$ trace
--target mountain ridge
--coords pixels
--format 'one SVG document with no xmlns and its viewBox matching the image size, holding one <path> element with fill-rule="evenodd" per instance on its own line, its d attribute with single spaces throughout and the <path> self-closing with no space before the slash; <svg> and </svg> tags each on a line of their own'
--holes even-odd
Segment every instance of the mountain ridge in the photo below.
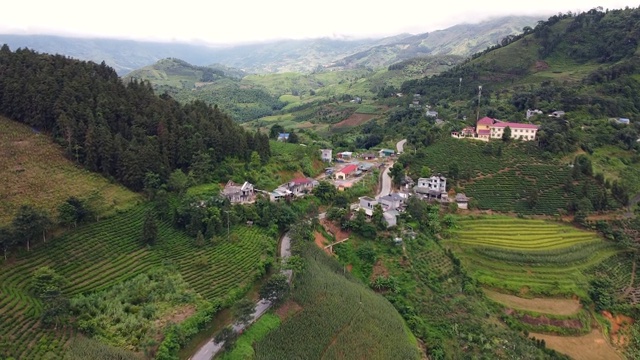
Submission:
<svg viewBox="0 0 640 360">
<path fill-rule="evenodd" d="M 170 43 L 102 38 L 77 38 L 49 35 L 28 35 L 0 34 L 0 43 L 5 43 L 12 48 L 27 48 L 41 52 L 63 55 L 99 63 L 104 62 L 115 69 L 120 76 L 165 58 L 179 58 L 195 65 L 202 66 L 218 63 L 256 73 L 281 72 L 310 72 L 326 65 L 343 66 L 336 63 L 346 58 L 379 47 L 392 52 L 385 59 L 368 62 L 362 60 L 355 63 L 347 62 L 344 66 L 349 67 L 363 66 L 376 67 L 383 67 L 411 57 L 411 51 L 403 51 L 401 56 L 394 55 L 409 39 L 413 39 L 411 47 L 417 47 L 421 44 L 414 42 L 422 37 L 433 40 L 441 37 L 443 44 L 453 37 L 460 48 L 453 47 L 449 50 L 430 48 L 427 53 L 424 46 L 415 56 L 434 54 L 446 55 L 450 54 L 467 56 L 500 40 L 502 36 L 519 32 L 526 21 L 528 25 L 533 25 L 538 17 L 502 17 L 476 24 L 460 24 L 449 28 L 428 33 L 414 35 L 406 33 L 380 38 L 351 39 L 321 38 L 297 40 L 281 40 L 268 42 L 215 47 L 192 43 Z M 502 29 L 505 24 L 509 24 L 504 31 L 488 32 L 482 29 L 487 26 Z M 450 31 L 458 32 L 462 29 L 467 29 L 465 34 L 455 38 Z M 482 39 L 474 38 L 472 34 L 482 34 Z M 514 20 L 516 25 L 510 25 Z M 433 44 L 440 44 L 434 40 Z M 471 47 L 465 46 L 469 42 Z"/>
</svg>

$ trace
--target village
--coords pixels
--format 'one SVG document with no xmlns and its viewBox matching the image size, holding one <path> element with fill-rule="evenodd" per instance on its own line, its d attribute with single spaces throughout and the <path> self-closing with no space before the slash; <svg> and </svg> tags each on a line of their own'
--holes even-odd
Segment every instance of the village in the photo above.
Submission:
<svg viewBox="0 0 640 360">
<path fill-rule="evenodd" d="M 401 186 L 394 191 L 388 171 L 397 155 L 394 150 L 382 149 L 377 152 L 369 152 L 356 155 L 352 152 L 343 152 L 337 153 L 334 159 L 332 149 L 320 149 L 320 156 L 323 161 L 333 165 L 326 168 L 324 173 L 316 178 L 304 177 L 295 178 L 290 181 L 279 186 L 274 191 L 267 191 L 254 188 L 253 184 L 246 182 L 239 184 L 229 181 L 221 191 L 221 195 L 233 204 L 250 204 L 256 201 L 258 196 L 263 196 L 273 202 L 290 201 L 303 197 L 311 193 L 323 180 L 333 184 L 340 192 L 364 179 L 364 175 L 376 169 L 380 171 L 380 190 L 377 196 L 373 197 L 365 196 L 359 198 L 359 202 L 351 205 L 351 210 L 364 212 L 368 219 L 372 218 L 375 209 L 379 206 L 383 214 L 384 221 L 389 229 L 398 224 L 398 217 L 405 211 L 407 202 L 410 197 L 414 196 L 424 201 L 441 204 L 446 206 L 454 202 L 459 209 L 468 209 L 469 198 L 465 194 L 459 193 L 452 197 L 447 190 L 447 178 L 439 174 L 435 174 L 428 178 L 419 178 L 416 183 L 412 178 L 406 177 Z"/>
</svg>

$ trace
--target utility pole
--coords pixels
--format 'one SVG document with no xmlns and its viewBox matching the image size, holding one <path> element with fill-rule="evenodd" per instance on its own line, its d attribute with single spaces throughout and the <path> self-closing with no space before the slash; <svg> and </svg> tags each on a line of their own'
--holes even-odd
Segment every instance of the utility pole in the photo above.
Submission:
<svg viewBox="0 0 640 360">
<path fill-rule="evenodd" d="M 482 85 L 479 85 L 478 99 L 477 110 L 477 117 L 476 121 L 480 120 L 479 119 L 479 115 L 480 105 L 482 90 Z"/>
<path fill-rule="evenodd" d="M 462 78 L 461 76 L 459 79 L 459 84 L 458 99 L 460 99 L 461 90 Z M 456 120 L 458 120 L 460 116 L 460 108 L 458 105 L 457 110 Z"/>
</svg>

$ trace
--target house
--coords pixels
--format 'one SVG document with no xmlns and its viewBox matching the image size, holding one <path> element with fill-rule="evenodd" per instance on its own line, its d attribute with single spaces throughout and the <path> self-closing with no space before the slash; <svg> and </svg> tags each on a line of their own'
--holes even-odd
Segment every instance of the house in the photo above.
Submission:
<svg viewBox="0 0 640 360">
<path fill-rule="evenodd" d="M 427 110 L 425 113 L 425 116 L 428 117 L 432 117 L 437 118 L 438 116 L 438 112 L 436 111 L 431 110 Z"/>
<path fill-rule="evenodd" d="M 405 175 L 401 183 L 407 190 L 413 188 L 415 184 L 415 183 L 412 178 L 406 175 Z"/>
<path fill-rule="evenodd" d="M 439 119 L 439 118 L 435 120 L 435 124 L 436 126 L 441 127 L 443 126 L 445 122 L 441 119 Z"/>
<path fill-rule="evenodd" d="M 284 187 L 281 186 L 276 189 L 269 194 L 270 196 L 270 201 L 274 202 L 278 202 L 284 199 L 288 199 L 292 197 L 292 192 Z"/>
<path fill-rule="evenodd" d="M 372 160 L 376 159 L 377 156 L 373 153 L 366 153 L 362 155 L 362 158 L 365 160 Z"/>
<path fill-rule="evenodd" d="M 417 193 L 426 195 L 427 198 L 448 202 L 448 197 L 446 189 L 446 177 L 439 174 L 426 178 L 419 178 L 418 183 L 414 190 Z"/>
<path fill-rule="evenodd" d="M 310 178 L 295 178 L 285 185 L 285 188 L 291 192 L 293 196 L 300 197 L 311 192 L 311 190 L 319 184 L 317 180 Z"/>
<path fill-rule="evenodd" d="M 359 162 L 358 169 L 359 171 L 366 172 L 370 170 L 374 167 L 374 164 L 370 163 L 362 162 L 360 164 Z"/>
<path fill-rule="evenodd" d="M 344 180 L 348 177 L 352 176 L 357 171 L 358 167 L 356 164 L 351 164 L 344 167 L 335 173 L 335 176 L 336 180 Z"/>
<path fill-rule="evenodd" d="M 533 110 L 528 109 L 526 112 L 526 118 L 527 120 L 532 117 L 534 116 L 543 114 L 543 112 L 542 111 L 537 109 Z"/>
<path fill-rule="evenodd" d="M 630 119 L 626 118 L 617 118 L 615 121 L 619 124 L 627 125 L 630 124 Z"/>
<path fill-rule="evenodd" d="M 222 196 L 228 199 L 233 204 L 254 202 L 255 198 L 255 194 L 254 189 L 252 184 L 248 182 L 245 182 L 241 185 L 237 184 L 230 180 L 229 180 L 221 192 Z"/>
<path fill-rule="evenodd" d="M 490 139 L 501 139 L 506 127 L 509 127 L 511 131 L 511 138 L 529 141 L 535 140 L 535 137 L 539 127 L 537 125 L 507 122 L 494 119 L 488 117 L 484 117 L 477 122 L 476 127 L 476 132 L 475 137 L 480 140 L 487 141 Z"/>
<path fill-rule="evenodd" d="M 549 117 L 560 118 L 564 116 L 566 114 L 565 111 L 553 111 L 549 116 Z"/>
<path fill-rule="evenodd" d="M 397 217 L 401 214 L 396 210 L 390 210 L 383 213 L 383 215 L 384 220 L 387 224 L 387 228 L 393 227 L 397 225 Z"/>
<path fill-rule="evenodd" d="M 395 154 L 395 151 L 390 149 L 381 149 L 379 152 L 379 157 L 387 157 L 391 156 Z"/>
<path fill-rule="evenodd" d="M 341 152 L 337 154 L 337 156 L 338 158 L 344 160 L 351 160 L 353 156 L 353 152 Z"/>
<path fill-rule="evenodd" d="M 406 194 L 394 193 L 388 195 L 380 197 L 378 200 L 385 210 L 397 210 L 404 207 L 407 198 Z"/>
<path fill-rule="evenodd" d="M 476 132 L 474 127 L 472 127 L 468 126 L 457 132 L 452 132 L 451 135 L 452 137 L 457 138 L 474 137 Z"/>
<path fill-rule="evenodd" d="M 279 133 L 278 136 L 277 141 L 280 141 L 287 142 L 289 138 L 290 133 Z"/>
<path fill-rule="evenodd" d="M 459 209 L 468 209 L 468 206 L 469 200 L 466 196 L 466 195 L 462 193 L 458 193 L 455 197 L 455 201 Z"/>
<path fill-rule="evenodd" d="M 370 197 L 360 197 L 359 200 L 359 205 L 358 209 L 360 210 L 360 209 L 364 211 L 367 216 L 371 216 L 373 215 L 373 211 L 376 205 L 378 205 L 378 201 Z"/>
<path fill-rule="evenodd" d="M 332 160 L 332 149 L 321 149 L 321 157 L 322 161 L 329 162 L 333 161 Z"/>
</svg>

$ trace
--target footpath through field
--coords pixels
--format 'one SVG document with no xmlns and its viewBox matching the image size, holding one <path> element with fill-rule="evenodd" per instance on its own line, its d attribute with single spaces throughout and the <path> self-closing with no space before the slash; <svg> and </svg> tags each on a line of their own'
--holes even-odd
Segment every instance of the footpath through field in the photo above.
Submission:
<svg viewBox="0 0 640 360">
<path fill-rule="evenodd" d="M 225 342 L 217 342 L 212 338 L 204 345 L 192 356 L 188 359 L 195 360 L 211 360 L 222 348 Z M 271 308 L 272 304 L 269 300 L 262 299 L 256 303 L 256 307 L 254 312 L 251 317 L 251 320 L 248 325 L 237 323 L 233 325 L 233 331 L 240 334 L 245 328 L 258 319 Z M 281 240 L 280 249 L 280 255 L 283 261 L 291 256 L 289 233 L 285 233 Z M 290 282 L 292 277 L 292 270 L 282 270 L 282 273 L 285 274 Z"/>
</svg>

